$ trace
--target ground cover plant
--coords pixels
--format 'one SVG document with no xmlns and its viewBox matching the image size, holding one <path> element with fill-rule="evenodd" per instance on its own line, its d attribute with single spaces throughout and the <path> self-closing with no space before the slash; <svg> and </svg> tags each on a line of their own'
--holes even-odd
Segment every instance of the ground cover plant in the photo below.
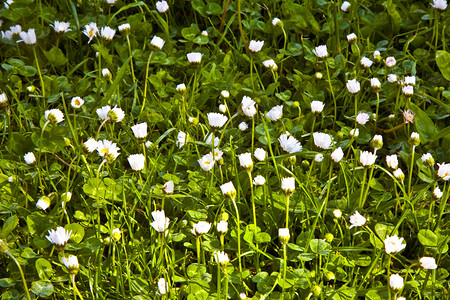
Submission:
<svg viewBox="0 0 450 300">
<path fill-rule="evenodd" d="M 0 289 L 2 299 L 335 299 L 448 299 L 449 289 L 449 229 L 450 129 L 450 55 L 448 47 L 450 20 L 446 1 L 384 1 L 268 0 L 256 1 L 202 0 L 136 1 L 106 0 L 7 0 L 0 9 L 1 30 L 0 109 Z"/>
</svg>

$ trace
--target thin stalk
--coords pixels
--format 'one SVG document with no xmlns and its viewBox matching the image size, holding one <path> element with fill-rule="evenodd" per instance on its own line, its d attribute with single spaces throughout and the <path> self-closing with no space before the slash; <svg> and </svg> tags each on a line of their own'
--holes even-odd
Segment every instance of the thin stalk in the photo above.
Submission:
<svg viewBox="0 0 450 300">
<path fill-rule="evenodd" d="M 331 193 L 331 182 L 333 166 L 333 162 L 330 162 L 330 167 L 329 171 L 328 184 L 326 198 L 324 203 L 323 212 L 323 218 L 325 218 L 327 205 L 330 193 Z"/>
<path fill-rule="evenodd" d="M 254 228 L 254 236 L 256 240 L 257 231 L 256 212 L 255 204 L 254 199 L 253 183 L 252 178 L 251 171 L 247 171 L 248 177 L 249 177 L 251 193 L 251 199 L 253 216 Z M 255 258 L 256 272 L 259 272 L 259 251 L 256 252 Z M 258 250 L 258 244 L 255 244 L 255 245 Z"/>
<path fill-rule="evenodd" d="M 149 56 L 149 58 L 147 62 L 146 69 L 146 73 L 144 87 L 143 103 L 141 109 L 141 113 L 144 109 L 146 100 L 147 89 L 148 79 L 149 67 L 150 63 L 153 53 L 153 51 L 152 51 Z"/>
<path fill-rule="evenodd" d="M 413 145 L 412 147 L 411 156 L 411 162 L 409 172 L 408 190 L 408 194 L 410 198 L 411 196 L 411 188 L 412 176 L 414 165 L 414 159 L 415 147 L 417 147 Z"/>
<path fill-rule="evenodd" d="M 357 121 L 356 123 L 358 111 L 357 107 L 358 101 L 357 93 L 356 95 L 355 93 L 355 103 L 354 107 L 355 113 L 355 131 L 357 127 Z"/>
<path fill-rule="evenodd" d="M 444 191 L 443 196 L 441 199 L 443 199 L 443 201 L 440 206 L 440 209 L 439 216 L 436 223 L 435 230 L 440 227 L 440 222 L 444 213 L 447 203 L 449 196 L 450 188 L 450 184 L 447 189 L 447 182 L 445 182 L 443 190 Z"/>
<path fill-rule="evenodd" d="M 252 91 L 255 92 L 255 90 L 253 78 L 253 54 L 250 54 L 251 59 L 250 64 L 250 71 L 251 81 L 252 87 Z"/>
<path fill-rule="evenodd" d="M 21 267 L 19 263 L 15 257 L 7 250 L 3 252 L 10 257 L 15 263 L 19 269 L 21 276 L 24 287 L 27 297 L 28 300 L 31 300 L 31 297 L 29 293 L 28 287 L 26 281 L 25 276 Z"/>
<path fill-rule="evenodd" d="M 376 92 L 377 98 L 376 112 L 375 125 L 375 129 L 376 131 L 377 121 L 379 118 L 379 114 L 378 116 L 379 110 L 379 100 L 380 100 L 379 96 L 379 92 Z"/>
<path fill-rule="evenodd" d="M 34 47 L 33 46 L 33 51 L 37 68 L 39 76 L 41 83 L 42 97 L 43 95 L 44 101 L 44 110 L 45 108 L 45 86 L 44 82 L 40 68 L 36 52 L 36 48 Z"/>
<path fill-rule="evenodd" d="M 241 13 L 241 0 L 236 1 L 238 2 L 238 21 L 239 29 L 243 43 L 247 46 L 247 40 L 246 42 L 242 26 Z"/>
<path fill-rule="evenodd" d="M 331 82 L 331 79 L 328 64 L 326 60 L 325 59 L 325 63 L 327 72 L 328 81 L 331 93 L 333 98 L 334 108 L 334 121 L 333 126 L 335 125 L 337 117 L 337 105 L 336 100 L 333 89 Z M 356 119 L 356 116 L 355 117 Z"/>
<path fill-rule="evenodd" d="M 368 181 L 367 188 L 364 194 L 362 202 L 360 208 L 362 209 L 365 203 L 366 199 L 367 198 L 370 187 L 370 182 L 373 176 L 374 169 L 375 165 L 373 164 L 371 167 L 371 168 Z"/>
<path fill-rule="evenodd" d="M 70 277 L 73 285 L 74 295 L 74 299 L 76 300 L 76 296 L 78 293 L 78 297 L 79 296 L 81 300 L 84 300 L 82 296 L 77 287 L 75 279 L 75 274 L 71 274 Z"/>
<path fill-rule="evenodd" d="M 219 263 L 217 263 L 217 296 L 218 300 L 222 299 L 221 298 L 221 268 Z"/>
<path fill-rule="evenodd" d="M 241 254 L 241 250 L 240 231 L 240 218 L 238 208 L 234 198 L 230 200 L 232 201 L 236 214 L 237 232 L 237 236 L 238 252 L 238 256 L 239 272 L 241 281 L 242 283 L 242 273 Z"/>
<path fill-rule="evenodd" d="M 225 279 L 225 300 L 228 299 L 228 274 L 227 269 L 228 268 L 224 267 Z"/>
<path fill-rule="evenodd" d="M 360 198 L 359 205 L 359 209 L 362 209 L 363 204 L 364 190 L 365 182 L 367 175 L 367 168 L 364 168 L 362 184 L 361 185 Z"/>
<path fill-rule="evenodd" d="M 282 74 L 283 66 L 284 56 L 286 51 L 287 41 L 287 35 L 283 25 L 281 27 L 283 34 L 284 38 L 283 49 L 281 60 L 280 67 L 280 77 Z"/>
<path fill-rule="evenodd" d="M 391 261 L 391 257 L 389 254 L 388 258 L 387 273 L 387 279 L 389 283 L 390 281 L 390 275 L 391 277 L 390 269 Z M 390 284 L 388 284 L 388 299 L 391 300 L 391 291 Z"/>
<path fill-rule="evenodd" d="M 136 81 L 134 70 L 134 67 L 132 57 L 131 44 L 130 46 L 129 34 L 126 35 L 126 36 L 128 47 L 130 59 L 130 66 L 132 73 L 133 83 L 137 82 Z"/>
<path fill-rule="evenodd" d="M 289 228 L 289 205 L 290 195 L 287 195 L 286 193 L 286 203 L 285 201 L 286 207 L 286 214 L 285 221 L 286 219 L 286 224 L 285 228 Z"/>
<path fill-rule="evenodd" d="M 100 133 L 101 128 L 106 124 L 106 122 L 110 120 L 110 117 L 107 117 L 101 124 L 99 127 L 99 128 L 96 135 L 96 139 L 97 141 Z"/>
<path fill-rule="evenodd" d="M 42 178 L 40 170 L 40 165 L 42 149 L 42 144 L 43 136 L 45 129 L 50 122 L 50 120 L 48 120 L 44 125 L 41 132 L 39 146 L 39 150 L 37 162 L 37 169 L 39 174 L 40 188 L 42 193 L 44 191 L 44 187 L 42 182 Z"/>
<path fill-rule="evenodd" d="M 286 244 L 283 243 L 283 281 L 282 294 L 284 299 L 284 297 L 286 281 L 287 262 L 287 251 Z"/>
<path fill-rule="evenodd" d="M 197 254 L 197 259 L 199 266 L 201 263 L 201 249 L 200 245 L 201 241 L 200 242 L 201 237 L 199 234 L 196 238 L 196 242 Z"/>
</svg>

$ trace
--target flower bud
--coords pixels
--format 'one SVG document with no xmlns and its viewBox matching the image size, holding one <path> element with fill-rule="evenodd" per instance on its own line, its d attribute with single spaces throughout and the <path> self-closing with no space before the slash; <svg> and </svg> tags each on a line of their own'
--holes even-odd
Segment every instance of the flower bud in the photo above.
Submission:
<svg viewBox="0 0 450 300">
<path fill-rule="evenodd" d="M 121 238 L 121 232 L 119 228 L 114 228 L 116 229 L 113 229 L 111 234 L 112 238 L 116 241 L 119 241 Z"/>
<path fill-rule="evenodd" d="M 326 271 L 324 274 L 325 280 L 328 281 L 335 280 L 335 275 L 334 273 L 330 271 Z"/>
<path fill-rule="evenodd" d="M 290 238 L 289 228 L 279 228 L 279 239 L 281 243 L 281 244 L 286 245 L 288 242 Z"/>
<path fill-rule="evenodd" d="M 420 137 L 418 133 L 417 132 L 413 132 L 410 137 L 410 143 L 414 146 L 418 146 L 420 143 Z"/>
<path fill-rule="evenodd" d="M 331 243 L 333 241 L 334 237 L 332 233 L 327 233 L 325 236 L 325 238 L 326 242 Z"/>
</svg>

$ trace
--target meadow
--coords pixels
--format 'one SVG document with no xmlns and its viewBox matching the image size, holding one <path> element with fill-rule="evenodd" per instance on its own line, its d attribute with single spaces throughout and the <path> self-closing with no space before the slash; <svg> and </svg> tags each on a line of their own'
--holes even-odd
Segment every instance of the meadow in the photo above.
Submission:
<svg viewBox="0 0 450 300">
<path fill-rule="evenodd" d="M 446 0 L 421 1 L 231 0 L 7 0 L 0 8 L 0 229 L 0 299 L 334 299 L 402 300 L 409 299 L 449 299 L 450 185 L 450 52 L 450 18 Z"/>
</svg>

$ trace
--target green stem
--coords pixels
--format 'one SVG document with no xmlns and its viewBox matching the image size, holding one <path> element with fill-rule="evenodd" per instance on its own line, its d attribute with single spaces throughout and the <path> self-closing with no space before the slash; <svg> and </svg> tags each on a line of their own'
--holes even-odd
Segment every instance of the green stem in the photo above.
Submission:
<svg viewBox="0 0 450 300">
<path fill-rule="evenodd" d="M 247 171 L 248 177 L 249 177 L 251 194 L 252 212 L 253 212 L 254 232 L 254 236 L 256 241 L 257 230 L 256 211 L 254 199 L 253 183 L 252 178 L 251 171 Z M 259 251 L 256 252 L 255 258 L 256 272 L 259 272 Z M 255 244 L 255 245 L 258 250 L 258 244 Z"/>
<path fill-rule="evenodd" d="M 219 263 L 217 263 L 217 296 L 218 300 L 222 299 L 221 298 L 221 268 Z"/>
<path fill-rule="evenodd" d="M 389 254 L 388 258 L 387 271 L 387 279 L 389 283 L 388 286 L 388 299 L 391 300 L 391 296 L 390 279 L 391 274 L 390 269 L 391 261 L 391 257 Z"/>
<path fill-rule="evenodd" d="M 241 254 L 241 250 L 240 231 L 240 218 L 238 209 L 235 199 L 230 200 L 232 201 L 236 214 L 237 232 L 237 236 L 238 252 L 238 256 L 239 272 L 241 281 L 242 283 L 242 273 Z"/>
<path fill-rule="evenodd" d="M 39 175 L 40 186 L 41 192 L 44 192 L 44 187 L 42 182 L 42 178 L 40 170 L 40 166 L 41 156 L 42 150 L 43 136 L 45 129 L 50 122 L 49 119 L 44 125 L 41 132 L 39 146 L 39 150 L 37 162 L 37 168 Z"/>
<path fill-rule="evenodd" d="M 21 267 L 19 263 L 15 257 L 7 250 L 3 252 L 10 257 L 15 263 L 19 269 L 21 276 L 24 287 L 27 297 L 28 300 L 31 300 L 31 296 L 30 296 L 26 281 L 25 276 Z"/>
<path fill-rule="evenodd" d="M 150 63 L 153 53 L 153 51 L 152 51 L 149 56 L 149 58 L 147 62 L 146 69 L 146 73 L 144 87 L 143 103 L 141 109 L 141 113 L 144 109 L 146 100 L 147 90 L 148 79 L 149 67 Z"/>
<path fill-rule="evenodd" d="M 228 299 L 228 274 L 226 266 L 224 269 L 225 277 L 225 300 Z"/>
<path fill-rule="evenodd" d="M 408 196 L 411 197 L 411 187 L 412 177 L 414 165 L 414 157 L 415 147 L 417 147 L 413 145 L 412 147 L 411 156 L 411 162 L 409 172 L 408 190 Z"/>
<path fill-rule="evenodd" d="M 289 228 L 289 204 L 290 196 L 288 195 L 286 195 L 286 219 L 285 217 L 286 221 L 286 225 L 285 228 Z"/>
<path fill-rule="evenodd" d="M 251 79 L 252 91 L 255 92 L 255 90 L 253 78 L 253 54 L 250 54 L 251 59 L 250 66 L 250 73 Z"/>
<path fill-rule="evenodd" d="M 283 282 L 282 293 L 284 297 L 286 281 L 287 261 L 287 251 L 286 244 L 283 244 Z"/>
<path fill-rule="evenodd" d="M 368 181 L 367 187 L 364 194 L 362 202 L 362 205 L 360 206 L 361 210 L 364 206 L 365 202 L 367 198 L 370 187 L 370 183 L 373 176 L 374 169 L 375 165 L 372 165 L 371 168 Z"/>
<path fill-rule="evenodd" d="M 362 181 L 360 194 L 359 209 L 362 209 L 363 205 L 364 190 L 365 182 L 367 174 L 367 168 L 364 168 L 363 174 L 363 178 Z"/>
<path fill-rule="evenodd" d="M 329 173 L 328 184 L 326 198 L 324 203 L 323 212 L 323 218 L 325 218 L 327 205 L 330 193 L 331 193 L 331 182 L 333 166 L 333 162 L 331 162 L 330 165 Z"/>
<path fill-rule="evenodd" d="M 377 97 L 376 113 L 375 123 L 374 121 L 375 125 L 375 130 L 376 132 L 377 121 L 379 118 L 379 114 L 378 116 L 379 110 L 379 100 L 380 100 L 379 96 L 379 92 L 376 93 Z"/>
<path fill-rule="evenodd" d="M 134 66 L 133 63 L 131 47 L 128 33 L 126 36 L 127 40 L 128 47 L 130 58 L 130 66 L 132 73 L 133 83 L 137 82 L 136 81 L 134 70 Z"/>
<path fill-rule="evenodd" d="M 201 249 L 200 245 L 201 241 L 200 240 L 201 236 L 199 234 L 196 238 L 196 242 L 197 254 L 197 261 L 200 266 L 201 263 Z M 200 277 L 200 274 L 199 275 Z"/>
<path fill-rule="evenodd" d="M 337 118 L 337 106 L 336 99 L 334 93 L 333 87 L 332 87 L 330 74 L 328 64 L 326 60 L 325 62 L 327 73 L 328 81 L 331 93 L 333 98 L 334 108 L 334 121 L 333 126 L 335 125 Z M 355 117 L 356 119 L 356 116 Z"/>
<path fill-rule="evenodd" d="M 37 56 L 35 47 L 33 47 L 33 51 L 37 68 L 39 76 L 41 83 L 41 85 L 42 95 L 44 99 L 43 104 L 44 102 L 44 110 L 45 108 L 45 86 L 44 82 L 40 68 Z"/>
</svg>

